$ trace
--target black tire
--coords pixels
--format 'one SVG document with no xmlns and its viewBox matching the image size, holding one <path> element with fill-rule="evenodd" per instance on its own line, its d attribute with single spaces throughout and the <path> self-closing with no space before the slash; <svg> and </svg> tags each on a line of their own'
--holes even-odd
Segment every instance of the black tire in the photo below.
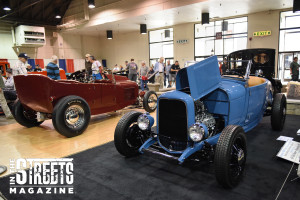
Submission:
<svg viewBox="0 0 300 200">
<path fill-rule="evenodd" d="M 146 111 L 150 113 L 155 111 L 157 107 L 157 98 L 158 100 L 157 94 L 153 91 L 149 91 L 144 95 L 143 102 L 143 106 Z"/>
<path fill-rule="evenodd" d="M 281 88 L 277 87 L 274 87 L 274 89 L 273 96 L 274 96 L 279 93 L 281 93 Z"/>
<path fill-rule="evenodd" d="M 216 180 L 225 188 L 232 188 L 236 186 L 240 181 L 243 175 L 244 170 L 246 161 L 247 153 L 247 148 L 246 137 L 243 128 L 239 126 L 233 125 L 227 125 L 223 130 L 221 134 L 217 143 L 215 155 L 214 160 Z"/>
<path fill-rule="evenodd" d="M 90 121 L 91 115 L 90 109 L 88 104 L 83 98 L 76 96 L 67 96 L 57 101 L 59 102 L 55 105 L 54 110 L 52 116 L 52 121 L 55 128 L 57 132 L 58 132 L 62 135 L 69 138 L 77 136 L 83 133 L 86 129 Z"/>
<path fill-rule="evenodd" d="M 286 115 L 286 98 L 284 94 L 278 93 L 274 96 L 274 97 L 272 105 L 271 122 L 272 129 L 276 131 L 280 131 L 283 129 L 285 121 Z"/>
<path fill-rule="evenodd" d="M 120 154 L 126 157 L 131 157 L 135 156 L 139 154 L 138 151 L 139 147 L 148 139 L 139 128 L 137 124 L 136 124 L 138 117 L 143 113 L 135 111 L 132 111 L 127 113 L 121 118 L 116 127 L 114 135 L 114 143 L 117 150 Z"/>
<path fill-rule="evenodd" d="M 26 109 L 25 109 L 19 100 L 18 100 L 14 103 L 13 108 L 13 115 L 16 121 L 23 126 L 27 127 L 29 128 L 38 126 L 43 123 L 43 121 L 39 122 L 38 122 L 36 118 L 36 113 L 38 113 L 32 110 Z"/>
</svg>

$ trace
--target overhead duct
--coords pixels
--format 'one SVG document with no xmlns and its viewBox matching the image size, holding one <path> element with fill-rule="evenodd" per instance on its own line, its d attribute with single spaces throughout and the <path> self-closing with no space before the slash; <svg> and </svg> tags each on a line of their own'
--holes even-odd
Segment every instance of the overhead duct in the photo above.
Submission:
<svg viewBox="0 0 300 200">
<path fill-rule="evenodd" d="M 58 25 L 57 28 L 67 29 L 71 29 L 84 24 L 88 22 L 90 18 L 89 17 L 88 4 L 86 0 L 82 0 L 83 4 L 84 17 L 85 18 L 80 20 L 68 22 L 66 23 L 61 24 L 63 25 Z"/>
</svg>

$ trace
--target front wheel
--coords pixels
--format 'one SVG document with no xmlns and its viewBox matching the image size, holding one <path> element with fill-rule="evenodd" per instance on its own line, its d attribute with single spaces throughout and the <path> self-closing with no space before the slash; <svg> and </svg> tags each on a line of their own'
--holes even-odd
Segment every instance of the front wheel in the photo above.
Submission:
<svg viewBox="0 0 300 200">
<path fill-rule="evenodd" d="M 43 123 L 43 121 L 39 122 L 37 120 L 37 112 L 36 112 L 33 110 L 25 108 L 24 107 L 18 99 L 14 104 L 13 107 L 12 112 L 14 117 L 17 122 L 23 126 L 27 127 L 29 128 L 38 126 Z"/>
<path fill-rule="evenodd" d="M 68 96 L 59 100 L 59 102 L 55 105 L 54 110 L 52 116 L 52 121 L 56 131 L 68 138 L 77 136 L 83 133 L 87 127 L 89 123 L 91 115 L 90 109 L 88 104 L 83 98 L 76 96 Z"/>
<path fill-rule="evenodd" d="M 224 128 L 221 134 L 217 143 L 214 161 L 215 165 L 215 172 L 217 181 L 225 188 L 232 188 L 236 186 L 240 181 L 242 177 L 244 171 L 246 160 L 247 154 L 247 150 L 246 137 L 243 128 L 239 126 L 233 125 L 229 125 Z"/>
<path fill-rule="evenodd" d="M 272 107 L 271 121 L 271 125 L 273 130 L 280 131 L 283 129 L 285 121 L 286 115 L 286 98 L 284 94 L 278 93 L 274 96 Z"/>
<path fill-rule="evenodd" d="M 146 111 L 150 113 L 155 111 L 157 107 L 157 98 L 158 100 L 157 94 L 153 91 L 149 91 L 144 95 L 143 102 L 143 106 Z"/>
<path fill-rule="evenodd" d="M 127 113 L 121 118 L 116 127 L 114 135 L 114 143 L 116 148 L 119 153 L 126 157 L 131 157 L 137 155 L 138 155 L 138 150 L 141 146 L 148 138 L 144 132 L 140 130 L 137 124 L 137 120 L 140 115 L 143 113 L 140 112 L 132 111 L 128 113 Z"/>
</svg>

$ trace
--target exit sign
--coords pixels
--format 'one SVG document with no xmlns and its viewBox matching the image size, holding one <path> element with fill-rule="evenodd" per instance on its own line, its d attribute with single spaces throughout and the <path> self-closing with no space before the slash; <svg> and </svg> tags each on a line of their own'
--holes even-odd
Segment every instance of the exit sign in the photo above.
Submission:
<svg viewBox="0 0 300 200">
<path fill-rule="evenodd" d="M 270 36 L 271 35 L 271 31 L 257 31 L 259 32 L 255 32 L 254 31 L 253 36 Z"/>
<path fill-rule="evenodd" d="M 188 43 L 188 40 L 186 39 L 180 39 L 182 40 L 177 40 L 176 43 L 180 44 L 184 44 Z"/>
</svg>

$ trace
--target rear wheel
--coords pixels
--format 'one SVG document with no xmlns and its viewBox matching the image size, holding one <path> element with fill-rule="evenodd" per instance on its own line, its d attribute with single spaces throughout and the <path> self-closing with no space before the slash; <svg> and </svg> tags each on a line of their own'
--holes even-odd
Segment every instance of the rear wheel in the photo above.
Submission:
<svg viewBox="0 0 300 200">
<path fill-rule="evenodd" d="M 144 132 L 140 130 L 137 124 L 137 121 L 138 117 L 143 113 L 139 112 L 134 111 L 127 113 L 121 118 L 116 127 L 114 137 L 114 143 L 116 148 L 119 153 L 126 157 L 131 157 L 137 155 L 138 155 L 138 150 L 141 146 L 148 138 Z"/>
<path fill-rule="evenodd" d="M 247 150 L 246 137 L 243 128 L 239 126 L 233 125 L 229 125 L 223 129 L 217 144 L 216 149 L 214 161 L 215 165 L 215 170 L 217 181 L 225 188 L 232 188 L 236 186 L 240 181 L 242 177 L 244 171 L 246 160 L 247 154 Z"/>
<path fill-rule="evenodd" d="M 37 120 L 37 112 L 36 112 L 33 110 L 25 108 L 23 106 L 19 100 L 18 100 L 14 103 L 13 108 L 13 115 L 16 121 L 20 124 L 24 126 L 29 128 L 32 127 L 38 126 L 43 123 L 43 121 L 39 122 Z"/>
<path fill-rule="evenodd" d="M 273 130 L 280 131 L 283 129 L 285 121 L 286 115 L 286 98 L 284 94 L 278 93 L 277 93 L 274 98 L 273 100 L 272 107 L 271 121 L 271 125 Z"/>
<path fill-rule="evenodd" d="M 59 100 L 59 102 L 55 105 L 54 110 L 52 116 L 52 121 L 56 131 L 65 136 L 69 138 L 72 137 L 77 136 L 83 133 L 87 127 L 89 123 L 91 115 L 90 109 L 88 104 L 83 98 L 76 96 L 68 96 Z"/>
<path fill-rule="evenodd" d="M 144 95 L 143 102 L 143 106 L 146 111 L 150 113 L 155 111 L 157 107 L 157 98 L 158 100 L 157 94 L 153 91 L 149 91 Z"/>
</svg>

